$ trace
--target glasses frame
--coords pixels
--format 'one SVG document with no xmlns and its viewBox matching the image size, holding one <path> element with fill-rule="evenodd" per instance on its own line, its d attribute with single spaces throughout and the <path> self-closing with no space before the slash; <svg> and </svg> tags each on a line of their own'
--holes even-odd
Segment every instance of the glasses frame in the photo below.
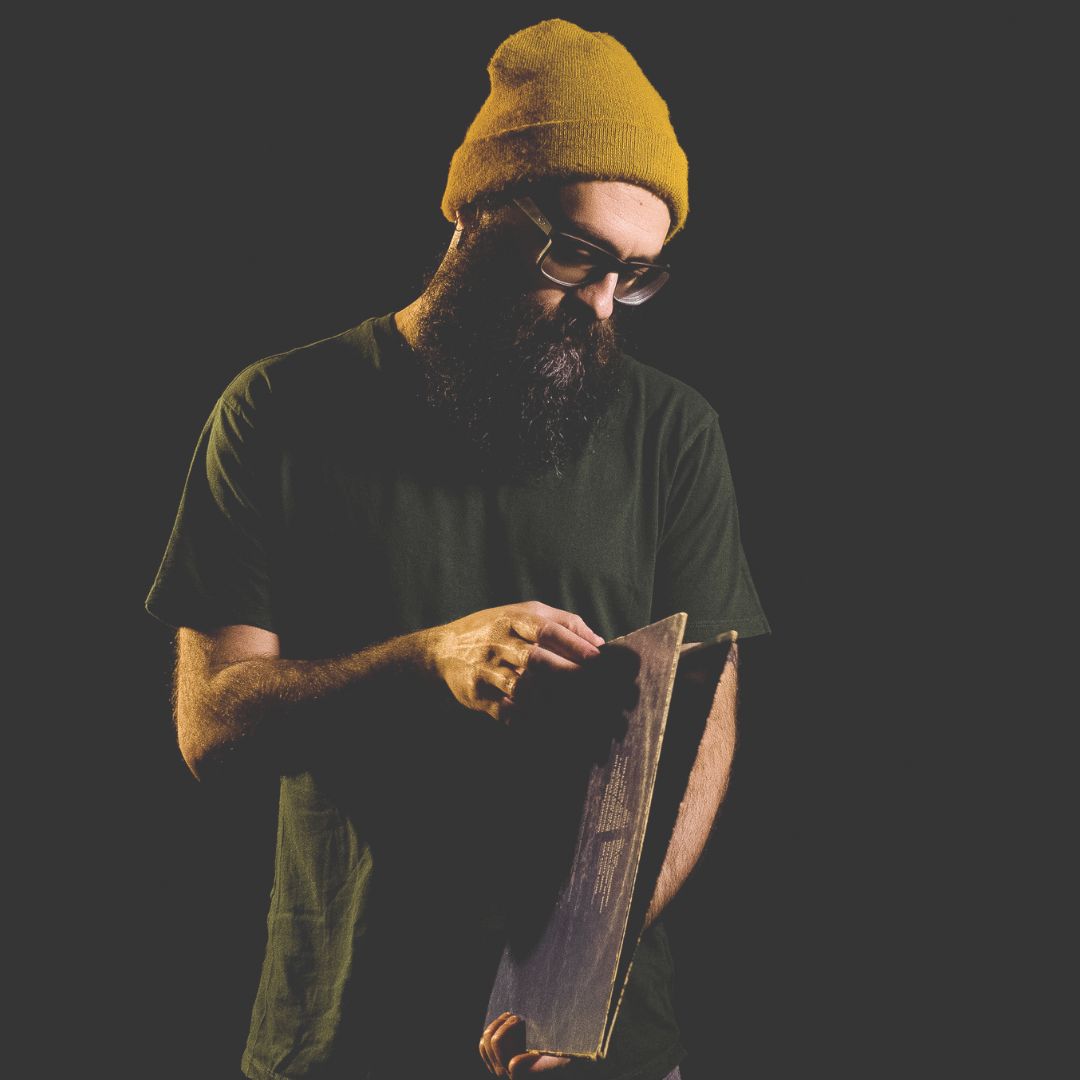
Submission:
<svg viewBox="0 0 1080 1080">
<path fill-rule="evenodd" d="M 652 298 L 666 283 L 671 273 L 671 265 L 638 260 L 622 260 L 612 253 L 585 239 L 556 229 L 532 199 L 528 196 L 514 197 L 513 201 L 544 234 L 547 241 L 535 260 L 535 264 L 543 275 L 554 283 L 567 288 L 576 288 L 599 281 L 609 273 L 616 272 L 621 282 L 626 270 L 645 268 L 658 270 L 662 272 L 653 290 L 639 299 L 627 299 L 614 295 L 614 301 L 629 306 L 637 306 Z M 595 253 L 597 266 L 594 274 L 590 274 L 584 281 L 576 282 L 561 281 L 546 270 L 543 265 L 556 237 L 569 240 Z"/>
</svg>

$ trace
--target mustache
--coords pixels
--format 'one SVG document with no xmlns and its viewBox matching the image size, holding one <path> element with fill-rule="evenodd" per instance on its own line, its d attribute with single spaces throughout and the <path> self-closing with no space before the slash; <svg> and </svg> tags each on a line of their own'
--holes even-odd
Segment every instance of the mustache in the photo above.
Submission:
<svg viewBox="0 0 1080 1080">
<path fill-rule="evenodd" d="M 617 346 L 619 335 L 612 319 L 600 320 L 558 310 L 549 313 L 527 297 L 517 297 L 516 302 L 505 305 L 485 305 L 486 316 L 474 320 L 470 306 L 443 301 L 428 322 L 426 340 L 420 347 L 430 376 L 455 372 L 457 380 L 466 385 L 485 383 L 492 389 L 514 383 L 522 388 L 540 383 L 552 390 L 569 390 L 579 385 L 590 371 L 607 363 Z"/>
</svg>

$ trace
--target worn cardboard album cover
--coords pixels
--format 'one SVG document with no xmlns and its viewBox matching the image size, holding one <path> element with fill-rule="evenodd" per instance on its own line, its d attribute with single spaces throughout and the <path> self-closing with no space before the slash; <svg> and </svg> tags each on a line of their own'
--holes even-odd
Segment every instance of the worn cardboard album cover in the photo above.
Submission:
<svg viewBox="0 0 1080 1080">
<path fill-rule="evenodd" d="M 533 802 L 534 826 L 523 830 L 523 847 L 516 855 L 524 870 L 523 902 L 509 913 L 508 936 L 489 1001 L 485 1024 L 507 1010 L 523 1018 L 527 1050 L 594 1059 L 605 1056 L 635 948 L 640 935 L 660 864 L 641 862 L 664 737 L 677 676 L 684 683 L 709 683 L 695 701 L 710 701 L 735 632 L 728 632 L 691 647 L 681 646 L 688 615 L 680 612 L 602 645 L 601 650 L 617 650 L 637 668 L 631 699 L 618 711 L 620 720 L 600 744 L 587 747 L 574 780 L 576 748 L 562 753 L 559 764 L 543 770 L 553 781 Z M 562 797 L 566 803 L 543 805 L 543 799 Z"/>
</svg>

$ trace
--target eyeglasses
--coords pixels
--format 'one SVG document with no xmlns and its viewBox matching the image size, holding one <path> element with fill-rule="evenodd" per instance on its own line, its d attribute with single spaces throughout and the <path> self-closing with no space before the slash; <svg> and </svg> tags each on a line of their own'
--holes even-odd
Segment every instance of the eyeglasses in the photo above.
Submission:
<svg viewBox="0 0 1080 1080">
<path fill-rule="evenodd" d="M 653 296 L 666 282 L 670 275 L 670 266 L 641 260 L 624 261 L 602 248 L 584 239 L 556 230 L 531 198 L 525 196 L 512 200 L 543 232 L 548 239 L 536 259 L 536 265 L 549 280 L 566 287 L 576 287 L 602 280 L 608 273 L 618 273 L 618 281 L 613 294 L 616 301 L 628 305 L 639 305 Z"/>
</svg>

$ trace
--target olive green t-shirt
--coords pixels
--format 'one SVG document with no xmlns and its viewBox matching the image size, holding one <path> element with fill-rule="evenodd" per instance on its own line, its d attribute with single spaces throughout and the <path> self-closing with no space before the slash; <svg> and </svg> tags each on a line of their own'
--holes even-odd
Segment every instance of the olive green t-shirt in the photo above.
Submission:
<svg viewBox="0 0 1080 1080">
<path fill-rule="evenodd" d="M 198 440 L 167 549 L 145 604 L 151 614 L 173 628 L 250 624 L 277 633 L 283 658 L 329 658 L 494 606 L 534 599 L 578 614 L 605 639 L 617 637 L 678 611 L 688 612 L 687 642 L 734 628 L 742 638 L 769 632 L 742 550 L 735 497 L 716 412 L 697 390 L 623 353 L 618 393 L 579 457 L 560 471 L 512 481 L 479 475 L 417 398 L 415 359 L 389 313 L 330 338 L 252 363 L 231 381 L 213 408 Z M 515 847 L 515 780 L 507 753 L 508 731 L 485 714 L 468 710 L 445 696 L 386 696 L 347 718 L 327 745 L 282 773 L 267 948 L 241 1069 L 255 1080 L 420 1075 L 487 1076 L 476 1048 L 501 944 L 498 898 L 506 867 L 522 859 Z M 661 920 L 642 935 L 605 1061 L 576 1063 L 559 1074 L 618 1080 L 661 1080 L 684 1056 L 673 1008 L 671 955 Z"/>
</svg>

